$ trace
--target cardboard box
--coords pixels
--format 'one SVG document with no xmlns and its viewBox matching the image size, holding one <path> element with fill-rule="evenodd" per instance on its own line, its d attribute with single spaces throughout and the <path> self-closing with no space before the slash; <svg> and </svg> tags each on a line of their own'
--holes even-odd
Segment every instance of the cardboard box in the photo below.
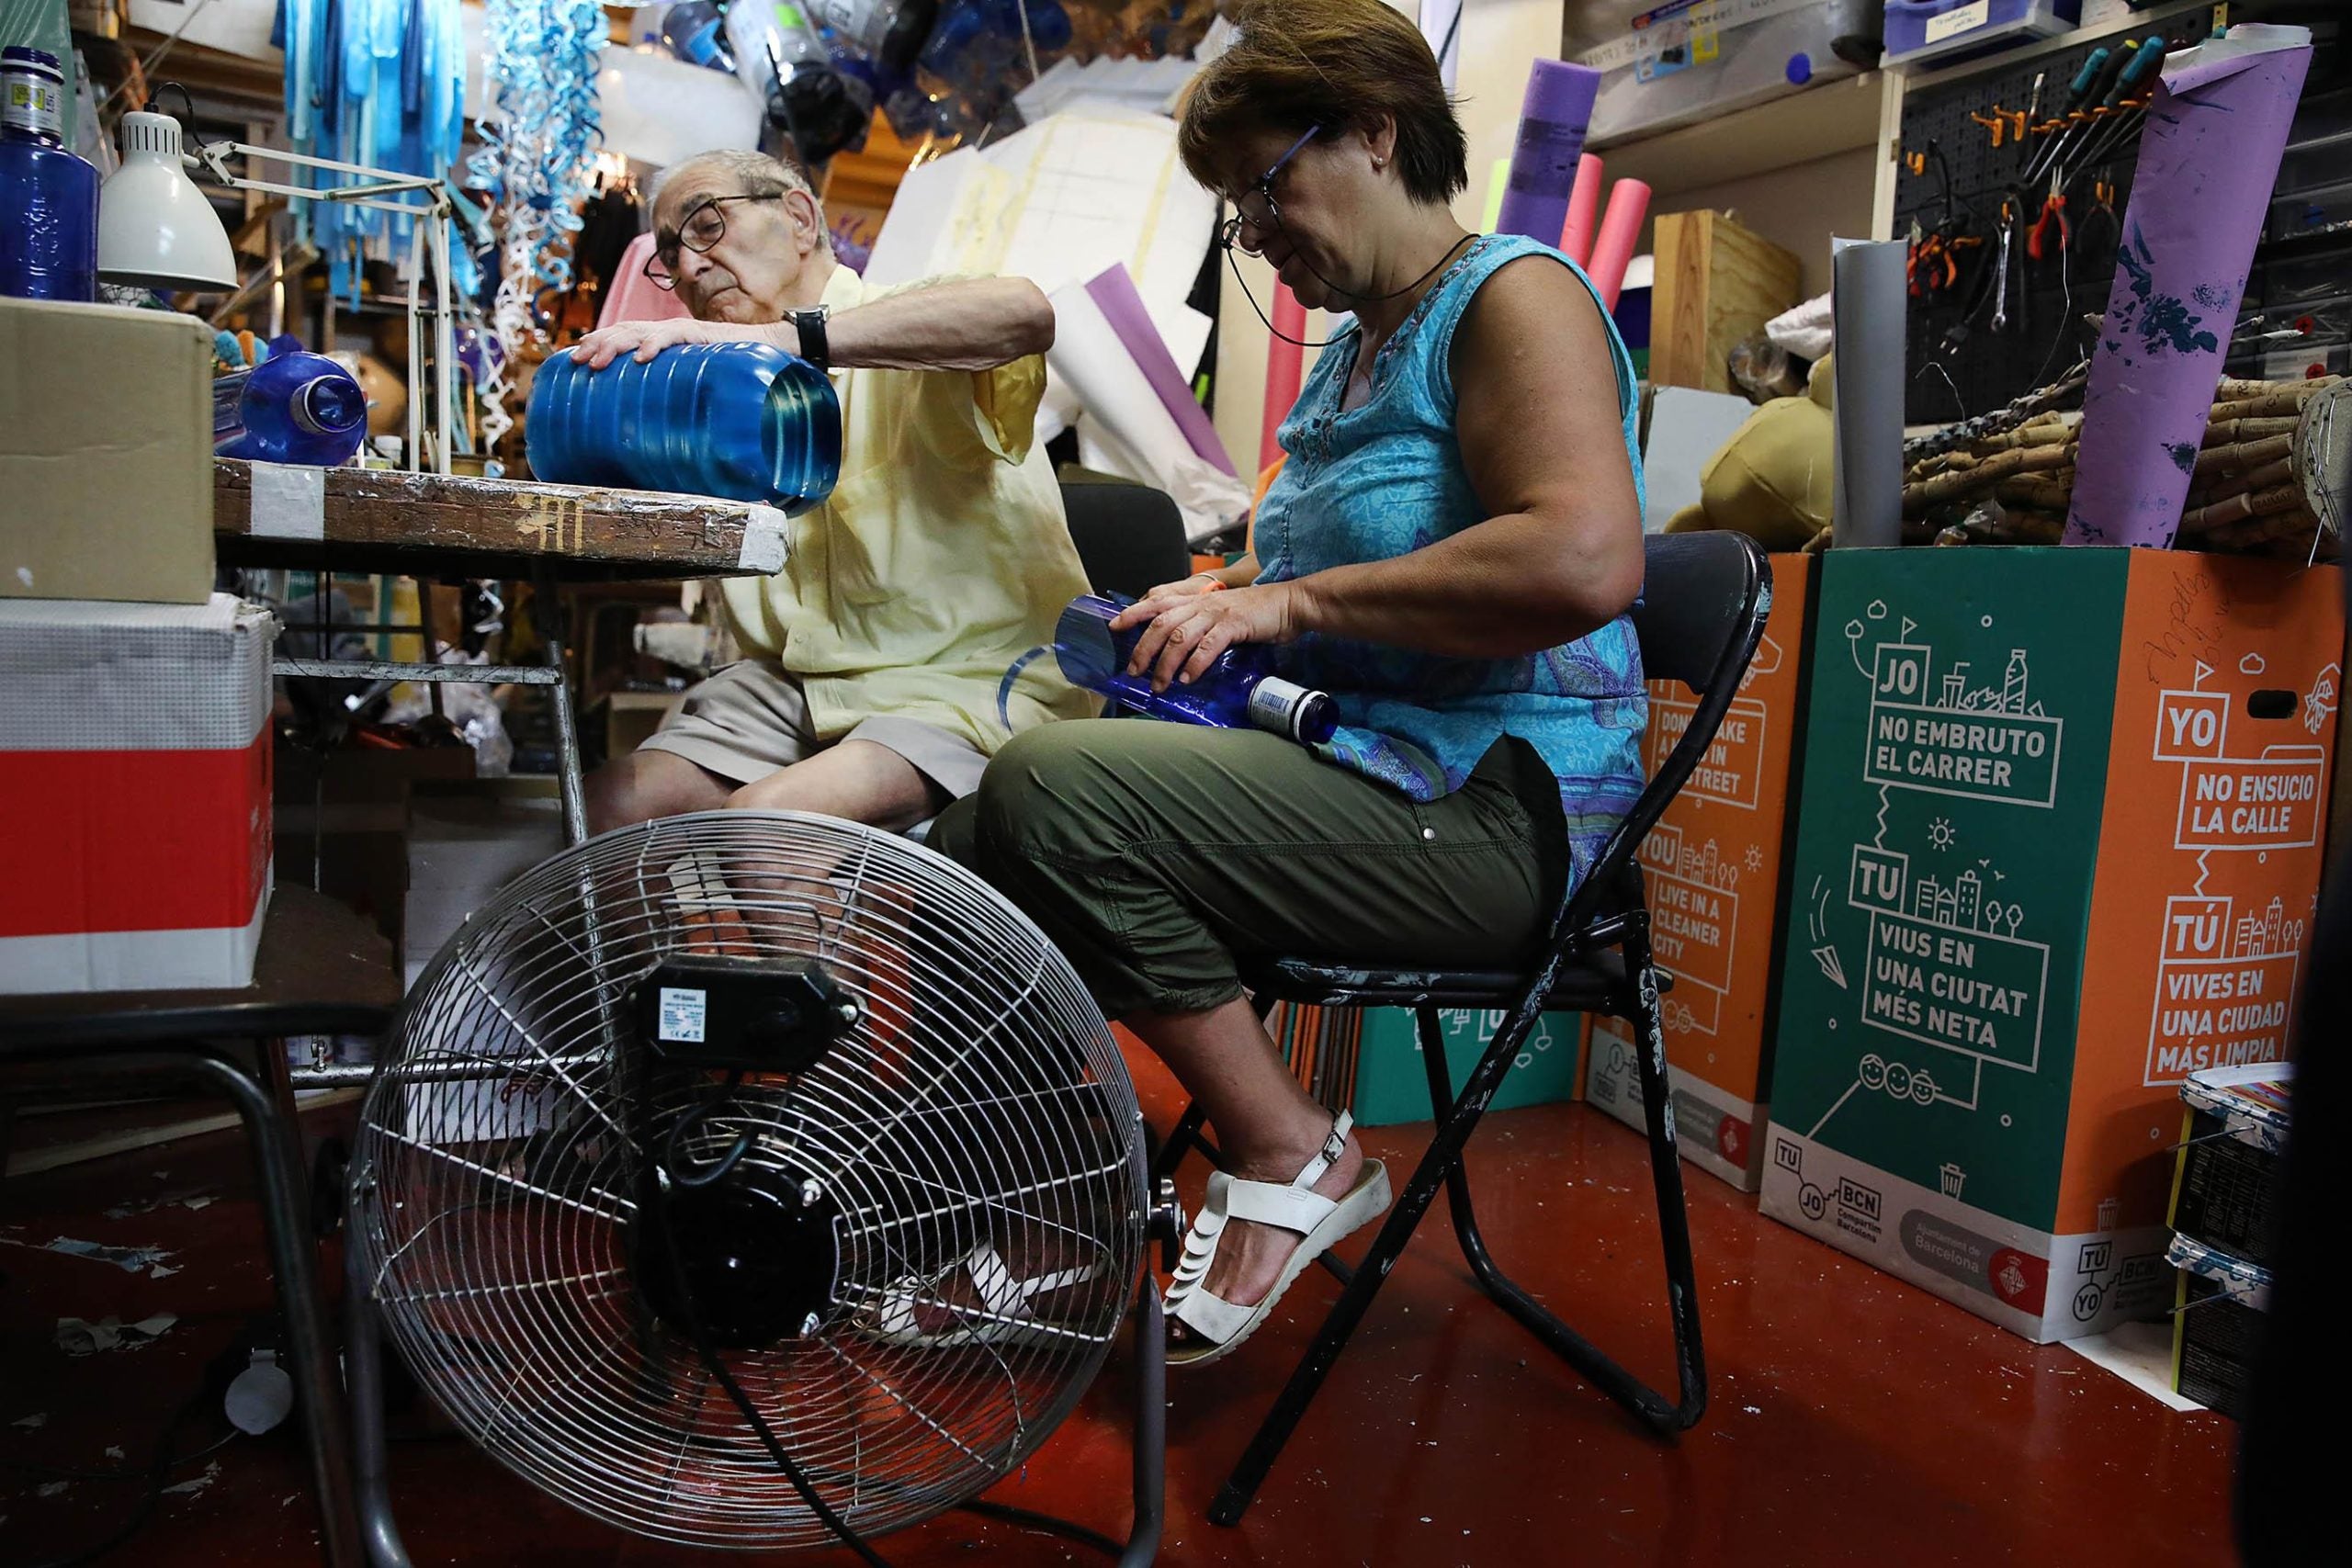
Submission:
<svg viewBox="0 0 2352 1568">
<path fill-rule="evenodd" d="M 210 333 L 195 317 L 108 306 L 0 299 L 0 598 L 141 602 L 203 605 L 213 587 Z"/>
<path fill-rule="evenodd" d="M 1302 1085 L 1332 1111 L 1350 1110 L 1360 1126 L 1381 1126 L 1431 1120 L 1428 1087 L 1413 1013 L 1399 1008 L 1349 1009 L 1297 1008 L 1284 1003 L 1269 1015 L 1268 1026 Z M 1573 1100 L 1580 1078 L 1582 1016 L 1573 1012 L 1544 1013 L 1489 1105 L 1491 1111 Z M 1505 1016 L 1500 1010 L 1447 1009 L 1440 1013 L 1451 1083 L 1457 1095 Z"/>
<path fill-rule="evenodd" d="M 1797 795 L 1796 750 L 1815 558 L 1790 552 L 1772 556 L 1773 602 L 1764 637 L 1708 752 L 1642 848 L 1655 954 L 1676 982 L 1661 1003 L 1672 1097 L 1682 1156 L 1746 1192 L 1759 1186 L 1771 1071 L 1770 1026 L 1784 921 L 1784 839 Z M 1645 1116 L 1633 1026 L 1622 1020 L 1595 1017 L 1588 1042 L 1588 1101 L 1639 1130 Z M 1679 739 L 1697 706 L 1693 694 L 1677 682 L 1653 682 L 1645 762 L 1653 774 Z"/>
<path fill-rule="evenodd" d="M 1764 1211 L 2022 1335 L 2039 1341 L 2092 1334 L 2161 1308 L 2169 1292 L 2164 1223 L 2183 1078 L 2204 1068 L 2285 1055 L 2318 887 L 2345 632 L 2337 570 L 2165 550 L 1982 548 L 1836 551 L 1824 560 L 1779 1021 Z"/>
<path fill-rule="evenodd" d="M 0 603 L 0 818 L 10 825 L 0 838 L 0 993 L 239 987 L 249 985 L 267 900 L 272 835 L 269 650 L 276 625 L 266 610 L 216 594 L 201 606 L 130 605 L 58 601 Z"/>
</svg>

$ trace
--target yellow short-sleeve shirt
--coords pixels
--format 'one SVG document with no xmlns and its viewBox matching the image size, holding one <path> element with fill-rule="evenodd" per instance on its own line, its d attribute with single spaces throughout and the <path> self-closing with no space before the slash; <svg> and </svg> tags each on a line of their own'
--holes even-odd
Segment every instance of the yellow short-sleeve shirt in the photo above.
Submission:
<svg viewBox="0 0 2352 1568">
<path fill-rule="evenodd" d="M 831 373 L 842 417 L 842 477 L 827 502 L 791 521 L 786 566 L 772 577 L 726 580 L 720 590 L 735 635 L 749 654 L 775 658 L 800 682 L 818 739 L 835 740 L 865 718 L 886 715 L 933 724 L 992 754 L 1010 736 L 998 716 L 997 692 L 1008 667 L 1028 649 L 1050 641 L 1059 611 L 1089 587 L 1069 532 L 1057 484 L 1033 426 L 1046 378 L 1043 357 L 1032 355 L 984 373 L 841 368 Z M 1094 712 L 1093 699 L 1058 681 L 1047 658 L 1024 673 L 1008 705 L 1014 729 Z M 868 289 L 855 272 L 836 266 L 822 299 L 836 313 L 900 289 Z"/>
</svg>

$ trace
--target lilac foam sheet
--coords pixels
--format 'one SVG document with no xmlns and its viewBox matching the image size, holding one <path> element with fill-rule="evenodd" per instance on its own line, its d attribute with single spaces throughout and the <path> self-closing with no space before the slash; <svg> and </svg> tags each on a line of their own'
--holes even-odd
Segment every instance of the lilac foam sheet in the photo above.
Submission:
<svg viewBox="0 0 2352 1568">
<path fill-rule="evenodd" d="M 2312 51 L 2306 28 L 2245 24 L 2220 39 L 2168 56 L 2146 118 L 2107 314 L 2092 355 L 2077 472 L 2064 544 L 2168 547 L 2174 539 Z"/>
</svg>

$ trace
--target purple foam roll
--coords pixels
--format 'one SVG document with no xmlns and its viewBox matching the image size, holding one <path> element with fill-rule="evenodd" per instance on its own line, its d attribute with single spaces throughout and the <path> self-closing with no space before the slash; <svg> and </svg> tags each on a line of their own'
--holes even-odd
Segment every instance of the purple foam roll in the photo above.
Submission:
<svg viewBox="0 0 2352 1568">
<path fill-rule="evenodd" d="M 1540 60 L 1533 62 L 1525 91 L 1518 133 L 1496 231 L 1522 235 L 1556 246 L 1562 235 L 1577 170 L 1600 78 L 1600 72 L 1568 62 Z"/>
<path fill-rule="evenodd" d="M 2066 544 L 2169 547 L 2176 534 L 2312 50 L 2308 28 L 2242 23 L 2222 39 L 2169 55 L 2146 118 L 2106 318 L 2092 356 Z"/>
</svg>

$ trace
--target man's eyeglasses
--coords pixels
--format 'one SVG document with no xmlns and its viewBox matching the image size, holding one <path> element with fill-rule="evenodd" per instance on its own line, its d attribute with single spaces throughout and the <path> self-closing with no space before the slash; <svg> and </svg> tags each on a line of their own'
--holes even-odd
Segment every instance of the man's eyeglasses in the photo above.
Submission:
<svg viewBox="0 0 2352 1568">
<path fill-rule="evenodd" d="M 684 219 L 673 235 L 659 237 L 643 267 L 644 276 L 658 288 L 666 291 L 675 289 L 675 272 L 682 247 L 702 254 L 710 252 L 724 237 L 727 231 L 723 205 L 729 202 L 780 199 L 782 191 L 709 197 L 697 205 Z"/>
<path fill-rule="evenodd" d="M 1237 213 L 1222 225 L 1219 237 L 1224 245 L 1254 255 L 1261 254 L 1263 237 L 1280 229 L 1280 210 L 1272 190 L 1276 178 L 1299 152 L 1320 132 L 1320 125 L 1310 126 L 1252 186 L 1233 199 Z M 1259 237 L 1259 243 L 1243 243 L 1240 237 L 1245 226 Z"/>
</svg>

